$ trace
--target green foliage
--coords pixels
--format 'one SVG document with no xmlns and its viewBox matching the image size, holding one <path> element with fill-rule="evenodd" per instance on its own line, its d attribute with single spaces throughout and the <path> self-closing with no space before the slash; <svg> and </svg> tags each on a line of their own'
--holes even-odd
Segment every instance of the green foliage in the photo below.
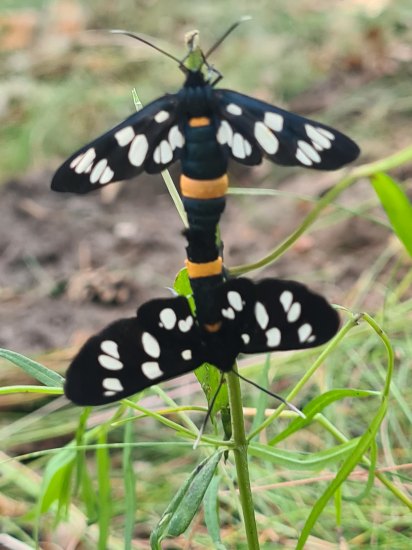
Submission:
<svg viewBox="0 0 412 550">
<path fill-rule="evenodd" d="M 399 184 L 394 181 L 389 175 L 382 173 L 376 173 L 371 178 L 371 182 L 377 194 L 382 205 L 386 212 L 394 231 L 407 250 L 410 256 L 412 256 L 412 206 L 406 194 L 402 189 Z"/>
</svg>

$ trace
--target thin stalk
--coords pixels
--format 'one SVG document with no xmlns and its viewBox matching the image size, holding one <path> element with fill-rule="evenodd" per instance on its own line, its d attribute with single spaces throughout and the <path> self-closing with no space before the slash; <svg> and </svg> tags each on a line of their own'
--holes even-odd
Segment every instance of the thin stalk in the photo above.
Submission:
<svg viewBox="0 0 412 550">
<path fill-rule="evenodd" d="M 235 373 L 228 373 L 227 376 L 229 397 L 231 412 L 233 440 L 235 446 L 233 449 L 240 499 L 243 515 L 244 523 L 249 550 L 259 550 L 259 544 L 250 481 L 247 453 L 248 442 L 245 434 L 241 392 L 240 387 L 240 381 Z M 236 364 L 233 369 L 237 370 Z"/>
</svg>

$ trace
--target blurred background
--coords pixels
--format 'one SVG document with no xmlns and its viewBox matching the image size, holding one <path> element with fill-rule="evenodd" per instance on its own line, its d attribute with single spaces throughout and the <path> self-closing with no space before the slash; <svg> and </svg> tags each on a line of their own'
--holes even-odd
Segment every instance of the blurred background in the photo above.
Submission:
<svg viewBox="0 0 412 550">
<path fill-rule="evenodd" d="M 143 104 L 182 87 L 183 76 L 174 62 L 133 39 L 107 33 L 108 29 L 125 29 L 151 37 L 154 42 L 178 57 L 185 56 L 184 33 L 197 27 L 205 51 L 235 21 L 247 13 L 253 20 L 241 25 L 214 53 L 211 61 L 225 77 L 219 86 L 237 90 L 338 128 L 355 140 L 363 150 L 357 164 L 379 160 L 411 144 L 412 100 L 412 4 L 410 0 L 235 0 L 181 0 L 174 2 L 163 0 L 0 0 L 0 346 L 29 355 L 63 374 L 72 355 L 86 338 L 116 318 L 132 315 L 138 305 L 149 298 L 165 296 L 185 258 L 183 227 L 160 176 L 145 175 L 86 196 L 60 195 L 49 190 L 52 174 L 70 154 L 134 112 L 131 90 L 135 87 Z M 299 280 L 324 294 L 330 301 L 374 312 L 382 310 L 390 290 L 411 269 L 367 180 L 352 186 L 276 264 L 252 276 L 277 276 Z M 280 196 L 230 195 L 222 224 L 226 263 L 229 267 L 258 260 L 294 230 L 315 204 L 344 174 L 277 167 L 267 163 L 250 170 L 231 164 L 230 177 L 232 187 L 280 190 Z M 175 470 L 178 481 L 194 458 L 185 451 L 183 457 L 175 450 L 156 457 L 140 455 L 139 469 L 144 472 L 137 535 L 147 542 L 148 533 L 165 506 L 162 494 L 175 491 L 174 486 L 158 487 L 158 479 Z M 9 452 L 21 453 L 63 442 L 76 425 L 76 417 L 52 438 L 45 441 L 44 430 L 6 428 L 38 405 L 51 407 L 44 398 L 16 394 L 1 397 Z M 335 383 L 343 387 L 355 381 L 374 389 L 382 378 L 367 379 L 370 361 L 343 348 Z M 304 509 L 317 493 L 316 486 L 296 498 L 285 491 L 271 503 L 260 503 L 262 526 L 280 504 Z M 398 388 L 410 388 L 410 338 L 403 334 L 398 358 L 405 360 Z M 0 386 L 32 381 L 15 367 L 1 363 Z M 390 316 L 396 338 L 410 321 L 412 308 L 403 306 Z M 395 418 L 398 454 L 406 460 L 408 425 L 403 418 Z M 282 368 L 280 360 L 276 367 L 280 393 L 304 366 Z M 409 164 L 392 173 L 412 195 L 412 169 Z M 353 537 L 363 529 L 361 514 L 371 512 L 378 501 L 373 498 L 348 528 Z M 199 389 L 179 379 L 172 382 L 176 397 Z M 282 525 L 290 523 L 282 534 L 285 542 L 294 530 L 293 510 L 279 519 Z M 348 425 L 354 433 L 369 410 L 366 405 Z M 384 500 L 380 512 L 389 523 L 396 506 Z M 64 425 L 66 419 L 44 413 L 41 421 Z M 332 374 L 325 374 L 313 392 L 329 387 Z M 264 469 L 254 472 L 262 483 L 274 481 Z M 403 403 L 403 413 L 411 420 L 410 394 Z M 149 423 L 146 433 L 140 422 L 140 438 L 152 439 Z M 271 541 L 273 524 L 268 523 L 266 536 Z M 223 530 L 232 531 L 230 516 Z M 368 346 L 368 353 L 375 351 L 376 341 Z M 317 533 L 328 538 L 328 527 Z M 171 172 L 177 182 L 178 165 Z M 407 529 L 400 519 L 399 529 Z"/>
</svg>

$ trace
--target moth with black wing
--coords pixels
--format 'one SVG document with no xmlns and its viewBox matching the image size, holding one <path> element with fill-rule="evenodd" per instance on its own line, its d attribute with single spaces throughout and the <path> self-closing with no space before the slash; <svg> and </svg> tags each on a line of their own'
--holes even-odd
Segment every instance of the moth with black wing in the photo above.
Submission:
<svg viewBox="0 0 412 550">
<path fill-rule="evenodd" d="M 52 190 L 84 194 L 120 180 L 129 179 L 142 172 L 157 173 L 179 160 L 182 168 L 180 186 L 189 227 L 185 233 L 188 241 L 186 264 L 196 306 L 196 315 L 192 314 L 186 297 L 153 300 L 139 307 L 136 317 L 116 321 L 87 342 L 72 363 L 67 374 L 65 393 L 75 403 L 86 405 L 107 403 L 135 393 L 153 384 L 193 370 L 207 361 L 225 372 L 230 371 L 239 353 L 255 353 L 313 347 L 328 341 L 338 330 L 339 320 L 335 311 L 324 299 L 299 283 L 269 279 L 256 283 L 247 279 L 225 280 L 222 261 L 216 241 L 217 226 L 225 206 L 225 196 L 228 185 L 227 169 L 229 158 L 249 166 L 258 165 L 264 157 L 280 165 L 293 165 L 322 170 L 334 170 L 356 159 L 360 149 L 350 138 L 330 127 L 233 91 L 214 87 L 221 78 L 207 62 L 207 58 L 224 37 L 235 28 L 236 24 L 204 55 L 197 45 L 197 32 L 192 33 L 188 40 L 189 52 L 184 61 L 177 60 L 186 77 L 183 87 L 176 93 L 159 98 L 71 156 L 57 171 L 52 182 Z"/>
</svg>

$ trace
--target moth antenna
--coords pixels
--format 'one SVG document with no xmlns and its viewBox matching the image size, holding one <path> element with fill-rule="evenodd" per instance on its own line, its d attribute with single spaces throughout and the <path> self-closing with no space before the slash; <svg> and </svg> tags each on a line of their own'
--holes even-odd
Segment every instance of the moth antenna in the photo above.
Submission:
<svg viewBox="0 0 412 550">
<path fill-rule="evenodd" d="M 113 29 L 108 32 L 115 34 L 120 34 L 131 37 L 147 45 L 168 57 L 178 63 L 180 69 L 187 73 L 187 70 L 179 59 L 168 52 L 157 46 L 141 36 L 132 32 L 120 29 Z"/>
<path fill-rule="evenodd" d="M 224 382 L 224 374 L 220 372 L 220 381 L 217 389 L 210 403 L 205 417 L 199 430 L 199 432 L 193 446 L 194 451 L 197 447 L 203 434 L 206 427 L 208 421 L 211 415 L 212 410 L 215 403 L 218 395 L 221 389 Z"/>
<path fill-rule="evenodd" d="M 250 20 L 253 18 L 250 16 L 244 16 L 230 26 L 225 32 L 214 44 L 206 53 L 204 56 L 205 61 L 210 56 L 212 52 L 216 50 L 220 45 L 227 37 L 230 34 L 242 23 Z"/>
<path fill-rule="evenodd" d="M 290 409 L 299 415 L 301 418 L 306 419 L 306 415 L 291 403 L 287 401 L 281 396 L 266 389 L 258 384 L 247 378 L 246 378 L 237 372 L 237 371 L 232 370 L 239 378 L 255 387 L 259 389 L 265 393 L 278 400 L 288 407 Z"/>
</svg>

